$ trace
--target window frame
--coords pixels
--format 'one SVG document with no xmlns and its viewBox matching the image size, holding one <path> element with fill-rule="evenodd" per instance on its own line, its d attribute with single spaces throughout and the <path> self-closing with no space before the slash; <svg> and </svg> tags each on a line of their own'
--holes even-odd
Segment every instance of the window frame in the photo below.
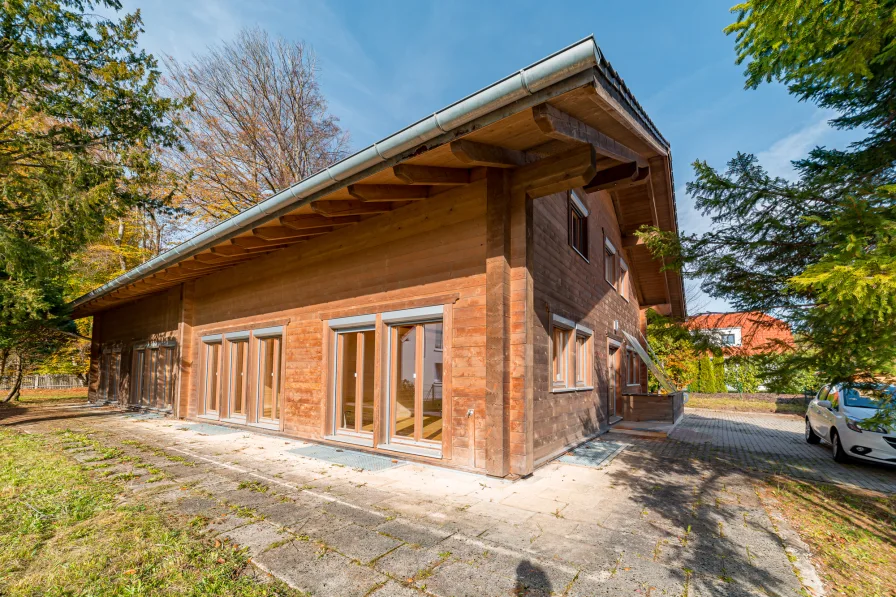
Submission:
<svg viewBox="0 0 896 597">
<path fill-rule="evenodd" d="M 574 339 L 574 357 L 575 361 L 574 366 L 574 388 L 578 390 L 593 389 L 594 356 L 594 350 L 593 331 L 577 323 L 575 330 Z M 583 374 L 581 380 L 579 375 L 580 369 Z M 580 342 L 583 353 L 579 352 L 580 346 Z"/>
<path fill-rule="evenodd" d="M 359 339 L 359 345 L 364 332 L 374 332 L 374 360 L 376 359 L 377 333 L 375 325 L 365 325 L 356 327 L 333 329 L 333 349 L 332 386 L 333 392 L 331 398 L 330 410 L 331 420 L 328 431 L 333 436 L 339 436 L 340 441 L 346 438 L 356 438 L 362 440 L 364 445 L 373 446 L 374 431 L 357 430 L 358 424 L 359 412 L 355 416 L 356 421 L 355 429 L 349 429 L 341 428 L 338 424 L 339 417 L 342 411 L 342 399 L 341 392 L 342 388 L 340 348 L 339 344 L 341 336 L 353 334 L 357 335 Z M 364 364 L 362 360 L 356 362 L 355 368 L 357 372 Z M 374 402 L 374 414 L 376 409 L 375 395 L 371 398 Z M 374 379 L 376 379 L 376 370 L 373 371 Z M 356 411 L 357 409 L 358 398 L 356 394 Z M 360 385 L 363 381 L 359 380 L 355 382 Z M 356 347 L 359 352 L 364 353 Z"/>
<path fill-rule="evenodd" d="M 221 411 L 221 364 L 223 356 L 223 338 L 220 335 L 212 337 L 202 337 L 201 344 L 203 348 L 203 366 L 202 373 L 203 381 L 202 386 L 203 390 L 202 399 L 202 414 L 208 416 L 219 418 Z M 209 408 L 210 387 L 209 382 L 209 368 L 211 361 L 210 357 L 212 347 L 216 347 L 215 379 L 213 380 L 215 396 L 215 409 Z"/>
<path fill-rule="evenodd" d="M 626 387 L 641 386 L 641 375 L 640 358 L 634 350 L 630 347 L 626 347 Z"/>
<path fill-rule="evenodd" d="M 620 255 L 618 258 L 618 266 L 619 286 L 618 291 L 624 300 L 630 301 L 631 291 L 631 280 L 629 267 L 624 258 Z"/>
<path fill-rule="evenodd" d="M 590 213 L 576 190 L 569 190 L 567 193 L 567 212 L 568 240 L 569 246 L 587 262 L 590 262 L 589 256 L 588 227 L 588 218 Z M 577 227 L 576 220 L 580 221 L 580 234 L 576 235 Z"/>
<path fill-rule="evenodd" d="M 619 269 L 618 264 L 618 251 L 611 241 L 607 237 L 604 240 L 604 269 L 605 279 L 612 288 L 617 289 L 618 283 L 618 273 Z M 612 273 L 607 266 L 608 260 L 612 262 Z"/>
<path fill-rule="evenodd" d="M 255 366 L 251 376 L 255 392 L 252 407 L 254 416 L 249 424 L 275 430 L 280 430 L 282 424 L 283 394 L 282 388 L 284 348 L 285 342 L 285 328 L 280 326 L 252 330 L 252 338 L 255 344 Z M 273 417 L 263 417 L 263 371 L 267 362 L 265 354 L 265 345 L 268 340 L 276 341 L 271 374 L 273 378 L 271 385 L 273 397 L 272 408 Z M 250 398 L 247 391 L 246 399 Z"/>
</svg>

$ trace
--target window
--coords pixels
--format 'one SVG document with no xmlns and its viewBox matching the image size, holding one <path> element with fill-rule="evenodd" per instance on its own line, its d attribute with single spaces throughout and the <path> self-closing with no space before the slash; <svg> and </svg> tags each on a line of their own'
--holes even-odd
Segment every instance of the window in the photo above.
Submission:
<svg viewBox="0 0 896 597">
<path fill-rule="evenodd" d="M 390 438 L 397 443 L 440 443 L 442 439 L 443 417 L 442 369 L 444 361 L 443 352 L 440 348 L 443 331 L 442 321 L 391 325 L 391 365 Z"/>
<path fill-rule="evenodd" d="M 641 371 L 640 360 L 636 353 L 629 348 L 626 352 L 626 384 L 630 386 L 636 386 L 640 385 L 640 375 Z"/>
<path fill-rule="evenodd" d="M 604 260 L 605 278 L 608 283 L 615 288 L 617 285 L 616 249 L 609 240 L 605 240 Z"/>
<path fill-rule="evenodd" d="M 369 435 L 373 430 L 374 407 L 375 357 L 375 330 L 339 332 L 336 337 L 336 400 L 335 433 L 344 432 Z"/>
<path fill-rule="evenodd" d="M 619 262 L 620 275 L 619 280 L 619 287 L 618 289 L 621 296 L 627 301 L 630 299 L 630 279 L 628 266 L 624 260 L 620 257 Z"/>
<path fill-rule="evenodd" d="M 260 332 L 256 331 L 256 335 L 258 343 L 258 355 L 256 371 L 257 377 L 257 388 L 256 421 L 273 423 L 280 421 L 280 407 L 279 403 L 281 336 L 264 334 L 259 336 Z"/>
<path fill-rule="evenodd" d="M 586 387 L 592 385 L 591 379 L 592 373 L 592 356 L 593 352 L 591 338 L 590 330 L 585 331 L 580 326 L 576 332 L 575 352 L 576 374 L 575 383 L 577 387 Z"/>
<path fill-rule="evenodd" d="M 241 339 L 232 340 L 228 343 L 229 351 L 228 367 L 229 365 L 228 380 L 229 416 L 246 418 L 246 386 L 248 370 L 248 337 Z"/>
<path fill-rule="evenodd" d="M 563 388 L 567 387 L 568 366 L 568 346 L 569 330 L 555 326 L 553 330 L 553 337 L 552 341 L 553 347 L 553 357 L 552 361 L 553 377 L 553 387 L 558 388 Z"/>
<path fill-rule="evenodd" d="M 729 345 L 734 345 L 736 342 L 736 338 L 734 334 L 723 334 L 721 337 L 722 344 Z"/>
<path fill-rule="evenodd" d="M 204 342 L 205 361 L 203 389 L 203 399 L 204 411 L 207 413 L 217 413 L 218 409 L 219 376 L 221 349 L 221 341 Z"/>
<path fill-rule="evenodd" d="M 569 242 L 570 246 L 584 258 L 588 260 L 588 232 L 587 225 L 588 211 L 581 199 L 575 191 L 569 191 L 568 196 L 568 228 Z"/>
</svg>

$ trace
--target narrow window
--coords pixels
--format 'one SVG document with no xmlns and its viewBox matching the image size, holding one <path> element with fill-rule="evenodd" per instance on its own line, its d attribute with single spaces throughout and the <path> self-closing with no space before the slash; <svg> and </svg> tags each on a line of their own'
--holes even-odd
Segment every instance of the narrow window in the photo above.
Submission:
<svg viewBox="0 0 896 597">
<path fill-rule="evenodd" d="M 591 335 L 578 330 L 577 329 L 575 347 L 576 377 L 575 381 L 577 387 L 589 387 L 592 385 L 591 381 L 592 359 L 592 348 Z"/>
<path fill-rule="evenodd" d="M 626 351 L 626 381 L 627 385 L 632 386 L 640 385 L 640 359 L 634 351 L 630 349 Z"/>
<path fill-rule="evenodd" d="M 568 366 L 568 348 L 569 330 L 555 326 L 553 330 L 552 345 L 553 343 L 553 363 L 552 367 L 553 375 L 553 387 L 558 388 L 563 388 L 567 387 Z"/>
<path fill-rule="evenodd" d="M 616 250 L 609 240 L 605 240 L 604 260 L 605 278 L 608 283 L 615 288 L 617 285 L 617 279 Z"/>
<path fill-rule="evenodd" d="M 174 369 L 176 348 L 171 346 L 162 348 L 163 360 L 163 378 L 164 380 L 162 392 L 162 399 L 165 407 L 173 407 L 173 386 L 172 382 L 174 378 Z"/>
<path fill-rule="evenodd" d="M 110 355 L 110 362 L 108 374 L 108 384 L 106 398 L 108 401 L 117 402 L 118 400 L 119 372 L 120 372 L 121 354 L 119 353 L 113 353 Z"/>
<path fill-rule="evenodd" d="M 619 293 L 627 302 L 630 298 L 630 279 L 628 266 L 624 260 L 620 258 L 619 263 L 620 270 L 619 287 Z"/>
<path fill-rule="evenodd" d="M 444 360 L 442 344 L 443 330 L 442 321 L 434 322 L 396 325 L 392 327 L 392 351 L 391 394 L 393 398 L 390 408 L 391 436 L 400 441 L 420 443 L 440 443 L 442 439 L 443 419 L 443 407 L 442 373 Z"/>
<path fill-rule="evenodd" d="M 569 242 L 570 246 L 584 258 L 588 260 L 588 238 L 587 223 L 588 213 L 582 201 L 574 191 L 570 191 L 568 195 L 568 228 Z"/>
<path fill-rule="evenodd" d="M 280 416 L 279 393 L 281 336 L 271 336 L 259 338 L 258 379 L 258 396 L 257 419 L 272 422 L 279 421 Z"/>
<path fill-rule="evenodd" d="M 229 372 L 228 379 L 230 416 L 246 417 L 246 406 L 245 401 L 248 361 L 247 357 L 248 351 L 248 339 L 244 340 L 229 341 Z"/>
<path fill-rule="evenodd" d="M 221 346 L 221 342 L 205 343 L 205 369 L 204 392 L 204 409 L 206 413 L 217 413 L 218 409 L 219 374 Z"/>
</svg>

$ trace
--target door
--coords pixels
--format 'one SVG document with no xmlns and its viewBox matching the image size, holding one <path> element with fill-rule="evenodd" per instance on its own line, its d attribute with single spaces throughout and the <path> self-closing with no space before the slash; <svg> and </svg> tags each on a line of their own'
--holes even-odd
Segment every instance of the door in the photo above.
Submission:
<svg viewBox="0 0 896 597">
<path fill-rule="evenodd" d="M 430 445 L 442 443 L 443 411 L 442 373 L 443 369 L 443 331 L 442 322 L 393 325 L 391 359 L 390 442 Z"/>
<path fill-rule="evenodd" d="M 279 424 L 281 412 L 279 397 L 280 379 L 281 336 L 258 337 L 258 371 L 256 413 L 256 421 L 269 424 Z"/>
<path fill-rule="evenodd" d="M 228 343 L 229 351 L 229 366 L 228 383 L 229 411 L 228 416 L 236 418 L 245 419 L 246 415 L 246 388 L 248 372 L 248 339 L 244 340 L 235 340 Z"/>
<path fill-rule="evenodd" d="M 622 415 L 624 411 L 624 406 L 622 400 L 621 386 L 619 377 L 621 372 L 620 361 L 621 351 L 619 345 L 610 345 L 608 351 L 608 412 L 610 416 Z"/>
<path fill-rule="evenodd" d="M 338 332 L 336 339 L 336 382 L 334 408 L 334 430 L 335 434 L 355 435 L 367 437 L 372 436 L 374 420 L 375 354 L 375 330 L 370 330 Z"/>
</svg>

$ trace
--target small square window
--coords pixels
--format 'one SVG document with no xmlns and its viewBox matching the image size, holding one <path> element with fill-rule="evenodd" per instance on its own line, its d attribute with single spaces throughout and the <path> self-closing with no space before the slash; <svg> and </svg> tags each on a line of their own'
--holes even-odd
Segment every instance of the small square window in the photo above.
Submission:
<svg viewBox="0 0 896 597">
<path fill-rule="evenodd" d="M 563 388 L 567 387 L 568 366 L 569 358 L 568 352 L 569 352 L 568 342 L 569 338 L 569 330 L 554 326 L 552 338 L 553 349 L 552 366 L 552 386 L 556 388 Z"/>
<path fill-rule="evenodd" d="M 580 198 L 571 190 L 568 196 L 568 224 L 569 242 L 570 246 L 584 258 L 588 260 L 588 228 L 587 224 L 588 212 Z"/>
<path fill-rule="evenodd" d="M 640 385 L 640 372 L 641 374 L 640 360 L 636 353 L 632 350 L 626 350 L 626 382 L 628 386 Z"/>
<path fill-rule="evenodd" d="M 592 367 L 591 348 L 591 337 L 582 333 L 576 333 L 576 387 L 585 387 L 591 385 L 591 371 Z"/>
</svg>

